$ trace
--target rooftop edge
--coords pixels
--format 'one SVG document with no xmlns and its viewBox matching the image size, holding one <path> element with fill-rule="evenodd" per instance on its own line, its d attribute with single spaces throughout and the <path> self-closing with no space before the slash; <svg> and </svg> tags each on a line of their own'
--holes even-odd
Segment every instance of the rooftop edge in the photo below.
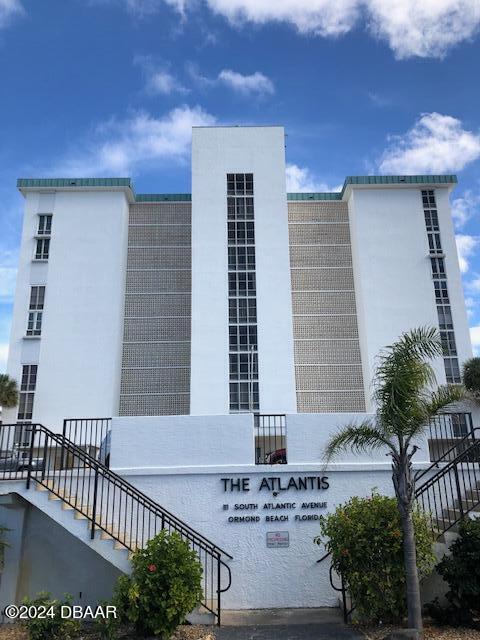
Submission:
<svg viewBox="0 0 480 640">
<path fill-rule="evenodd" d="M 127 189 L 133 202 L 191 201 L 191 193 L 173 193 L 136 194 L 131 178 L 18 178 L 17 183 L 18 190 L 47 189 L 98 188 L 109 189 Z M 455 185 L 458 181 L 456 175 L 452 174 L 438 175 L 353 176 L 346 176 L 341 192 L 287 192 L 287 201 L 299 201 L 318 200 L 322 201 L 342 200 L 347 189 L 353 186 L 386 185 Z"/>
</svg>

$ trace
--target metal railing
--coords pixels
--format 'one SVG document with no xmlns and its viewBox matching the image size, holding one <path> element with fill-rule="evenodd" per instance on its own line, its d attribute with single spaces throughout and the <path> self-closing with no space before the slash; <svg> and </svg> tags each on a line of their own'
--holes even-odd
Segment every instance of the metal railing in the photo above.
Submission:
<svg viewBox="0 0 480 640">
<path fill-rule="evenodd" d="M 255 464 L 287 464 L 286 426 L 286 418 L 285 414 L 254 414 L 255 455 Z"/>
<path fill-rule="evenodd" d="M 426 469 L 416 474 L 416 483 L 423 479 L 422 485 L 415 490 L 415 497 L 417 502 L 423 511 L 431 515 L 432 528 L 438 537 L 454 526 L 480 504 L 480 428 L 476 428 L 461 439 Z"/>
<path fill-rule="evenodd" d="M 429 425 L 429 431 L 428 435 L 430 459 L 434 462 L 440 459 L 444 459 L 446 453 L 449 453 L 452 460 L 458 454 L 462 453 L 461 447 L 469 446 L 476 437 L 471 414 L 467 412 L 459 412 L 457 413 L 449 413 L 439 414 L 433 418 Z"/>
<path fill-rule="evenodd" d="M 63 436 L 95 458 L 101 457 L 100 461 L 109 467 L 109 454 L 110 444 L 108 439 L 108 435 L 111 430 L 111 418 L 72 418 L 63 420 Z"/>
<path fill-rule="evenodd" d="M 197 554 L 203 570 L 203 595 L 201 604 L 206 610 L 214 615 L 219 625 L 221 618 L 221 594 L 229 589 L 231 584 L 231 571 L 225 561 L 233 557 L 202 535 L 88 454 L 84 449 L 71 442 L 61 434 L 56 434 L 40 424 L 22 425 L 21 434 L 18 425 L 1 425 L 0 432 L 0 480 L 25 479 L 28 490 L 33 481 L 44 487 L 89 520 L 90 533 L 92 540 L 98 530 L 132 552 L 142 547 L 161 530 L 178 533 Z M 22 463 L 17 463 L 19 433 L 22 443 Z M 227 578 L 227 585 L 222 585 L 224 574 Z M 69 461 L 68 466 L 63 464 L 65 460 Z"/>
<path fill-rule="evenodd" d="M 457 524 L 480 505 L 480 428 L 474 428 L 470 414 L 443 414 L 430 425 L 430 435 L 437 435 L 439 440 L 451 444 L 428 468 L 415 474 L 415 483 L 423 482 L 415 491 L 415 501 L 425 513 L 430 514 L 432 530 L 437 539 Z M 339 575 L 340 587 L 335 584 L 333 576 L 335 568 L 330 564 L 330 583 L 333 589 L 341 594 L 344 620 L 346 624 L 355 608 L 355 604 L 349 600 L 348 586 L 343 576 Z M 320 564 L 332 555 L 329 551 L 316 562 Z M 460 436 L 459 425 L 463 430 L 465 423 L 468 427 L 465 435 Z M 451 416 L 469 416 L 465 420 L 456 418 Z"/>
</svg>

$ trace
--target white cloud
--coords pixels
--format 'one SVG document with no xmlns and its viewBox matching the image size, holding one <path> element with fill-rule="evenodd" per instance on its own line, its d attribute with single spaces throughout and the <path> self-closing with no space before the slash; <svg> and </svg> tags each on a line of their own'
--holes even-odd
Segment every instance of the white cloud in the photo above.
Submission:
<svg viewBox="0 0 480 640">
<path fill-rule="evenodd" d="M 183 161 L 189 156 L 191 141 L 191 130 L 193 126 L 214 125 L 217 119 L 198 106 L 192 108 L 185 105 L 174 109 L 162 117 L 157 118 L 146 112 L 140 112 L 125 120 L 114 119 L 99 126 L 87 145 L 80 153 L 71 154 L 49 173 L 62 173 L 79 177 L 105 175 L 128 175 L 139 167 L 165 160 Z"/>
<path fill-rule="evenodd" d="M 162 3 L 160 0 L 124 0 L 128 10 L 135 15 L 142 17 L 155 13 L 159 10 Z M 186 0 L 164 0 L 166 4 L 173 8 L 183 15 L 186 7 Z"/>
<path fill-rule="evenodd" d="M 4 373 L 6 370 L 8 355 L 9 346 L 8 343 L 0 343 L 0 373 Z"/>
<path fill-rule="evenodd" d="M 227 69 L 223 69 L 218 76 L 218 80 L 238 92 L 246 95 L 253 94 L 274 94 L 275 90 L 273 82 L 262 73 L 257 71 L 250 75 L 241 75 L 243 74 Z"/>
<path fill-rule="evenodd" d="M 389 106 L 393 103 L 391 99 L 376 92 L 369 91 L 367 94 L 369 99 L 373 106 L 380 108 L 384 108 Z"/>
<path fill-rule="evenodd" d="M 327 36 L 338 36 L 346 33 L 353 28 L 359 16 L 359 0 L 353 0 L 302 0 L 252 0 L 207 0 L 208 4 L 213 11 L 224 16 L 233 24 L 237 25 L 247 21 L 262 24 L 273 21 L 287 22 L 295 26 L 300 33 Z"/>
<path fill-rule="evenodd" d="M 299 166 L 295 164 L 286 164 L 286 178 L 287 192 L 323 192 L 340 191 L 342 187 L 331 188 L 326 184 L 317 180 L 308 168 Z"/>
<path fill-rule="evenodd" d="M 450 49 L 461 42 L 469 39 L 477 32 L 480 22 L 480 0 L 395 0 L 366 0 L 367 19 L 371 32 L 389 44 L 398 60 L 414 56 L 443 58 Z"/>
<path fill-rule="evenodd" d="M 176 92 L 183 93 L 187 93 L 188 91 L 175 77 L 168 72 L 164 71 L 156 71 L 149 76 L 146 83 L 146 90 L 151 93 L 170 94 Z"/>
<path fill-rule="evenodd" d="M 140 67 L 145 80 L 145 89 L 147 93 L 156 94 L 188 93 L 188 89 L 182 85 L 176 77 L 169 72 L 168 68 L 169 64 L 163 64 L 155 63 L 151 56 L 135 56 L 134 60 L 134 64 Z"/>
<path fill-rule="evenodd" d="M 13 251 L 5 249 L 1 249 L 0 252 L 1 257 L 0 260 L 0 302 L 5 303 L 13 300 L 16 281 L 17 269 L 17 253 Z"/>
<path fill-rule="evenodd" d="M 480 195 L 474 194 L 471 190 L 467 190 L 461 197 L 453 199 L 451 204 L 452 214 L 456 228 L 460 229 L 472 218 L 480 207 Z"/>
<path fill-rule="evenodd" d="M 469 259 L 474 254 L 479 242 L 479 238 L 474 236 L 469 235 L 457 234 L 455 238 L 457 247 L 458 256 L 460 269 L 462 273 L 466 273 L 469 268 Z"/>
<path fill-rule="evenodd" d="M 476 326 L 470 327 L 470 336 L 474 353 L 476 355 L 480 355 L 480 326 Z"/>
<path fill-rule="evenodd" d="M 224 17 L 235 27 L 242 27 L 246 22 L 261 25 L 273 22 L 281 22 L 293 26 L 300 34 L 324 37 L 340 37 L 361 26 L 376 38 L 386 42 L 398 60 L 412 57 L 429 58 L 442 58 L 455 46 L 474 37 L 480 27 L 480 0 L 284 0 L 203 0 L 213 12 Z M 156 12 L 161 4 L 161 0 L 121 0 L 133 15 L 143 16 Z M 188 9 L 197 7 L 200 0 L 164 0 L 165 4 L 176 10 L 184 19 Z M 11 3 L 18 0 L 2 0 Z M 98 2 L 107 0 L 89 0 Z"/>
<path fill-rule="evenodd" d="M 224 0 L 206 0 L 213 11 L 224 16 L 234 25 L 240 25 L 246 21 L 261 24 L 274 21 L 292 24 L 301 34 L 335 37 L 343 35 L 354 29 L 358 24 L 363 23 L 373 36 L 386 41 L 398 59 L 413 57 L 443 57 L 454 46 L 473 37 L 477 31 L 480 23 L 480 0 L 392 0 L 318 0 Z"/>
<path fill-rule="evenodd" d="M 24 14 L 25 12 L 20 0 L 0 0 L 0 28 L 6 27 L 11 21 L 14 17 L 19 16 Z"/>
<path fill-rule="evenodd" d="M 384 152 L 379 164 L 380 172 L 389 174 L 407 174 L 442 173 L 461 170 L 468 164 L 480 157 L 480 135 L 471 132 L 464 129 L 460 120 L 450 116 L 433 112 L 423 114 L 410 130 L 402 136 L 390 136 L 390 147 Z"/>
</svg>

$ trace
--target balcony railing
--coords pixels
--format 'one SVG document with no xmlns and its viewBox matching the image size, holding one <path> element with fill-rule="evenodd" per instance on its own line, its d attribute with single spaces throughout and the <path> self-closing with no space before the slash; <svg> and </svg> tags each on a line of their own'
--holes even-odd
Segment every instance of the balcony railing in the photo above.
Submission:
<svg viewBox="0 0 480 640">
<path fill-rule="evenodd" d="M 430 458 L 432 462 L 442 459 L 452 460 L 462 453 L 467 448 L 478 438 L 473 423 L 471 413 L 465 412 L 458 412 L 456 413 L 450 413 L 440 414 L 434 417 L 429 426 L 429 432 L 428 437 Z"/>
<path fill-rule="evenodd" d="M 285 414 L 254 414 L 254 421 L 255 443 L 255 463 L 271 465 L 274 464 L 287 464 L 286 419 Z"/>
</svg>

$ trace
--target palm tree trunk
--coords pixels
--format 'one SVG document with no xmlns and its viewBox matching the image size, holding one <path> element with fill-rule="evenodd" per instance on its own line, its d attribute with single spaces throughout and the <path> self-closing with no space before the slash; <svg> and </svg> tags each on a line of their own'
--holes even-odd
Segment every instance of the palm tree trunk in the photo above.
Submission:
<svg viewBox="0 0 480 640">
<path fill-rule="evenodd" d="M 403 532 L 403 545 L 406 586 L 407 607 L 408 611 L 408 627 L 417 629 L 420 634 L 423 628 L 419 582 L 416 557 L 415 537 L 411 510 L 401 515 L 401 520 Z"/>
<path fill-rule="evenodd" d="M 405 571 L 407 607 L 408 613 L 408 627 L 417 629 L 421 636 L 423 627 L 419 581 L 416 557 L 415 537 L 412 514 L 414 498 L 414 488 L 415 484 L 412 469 L 411 460 L 416 450 L 414 446 L 409 453 L 402 443 L 398 454 L 393 456 L 393 480 L 401 521 L 403 537 L 404 567 Z"/>
</svg>

